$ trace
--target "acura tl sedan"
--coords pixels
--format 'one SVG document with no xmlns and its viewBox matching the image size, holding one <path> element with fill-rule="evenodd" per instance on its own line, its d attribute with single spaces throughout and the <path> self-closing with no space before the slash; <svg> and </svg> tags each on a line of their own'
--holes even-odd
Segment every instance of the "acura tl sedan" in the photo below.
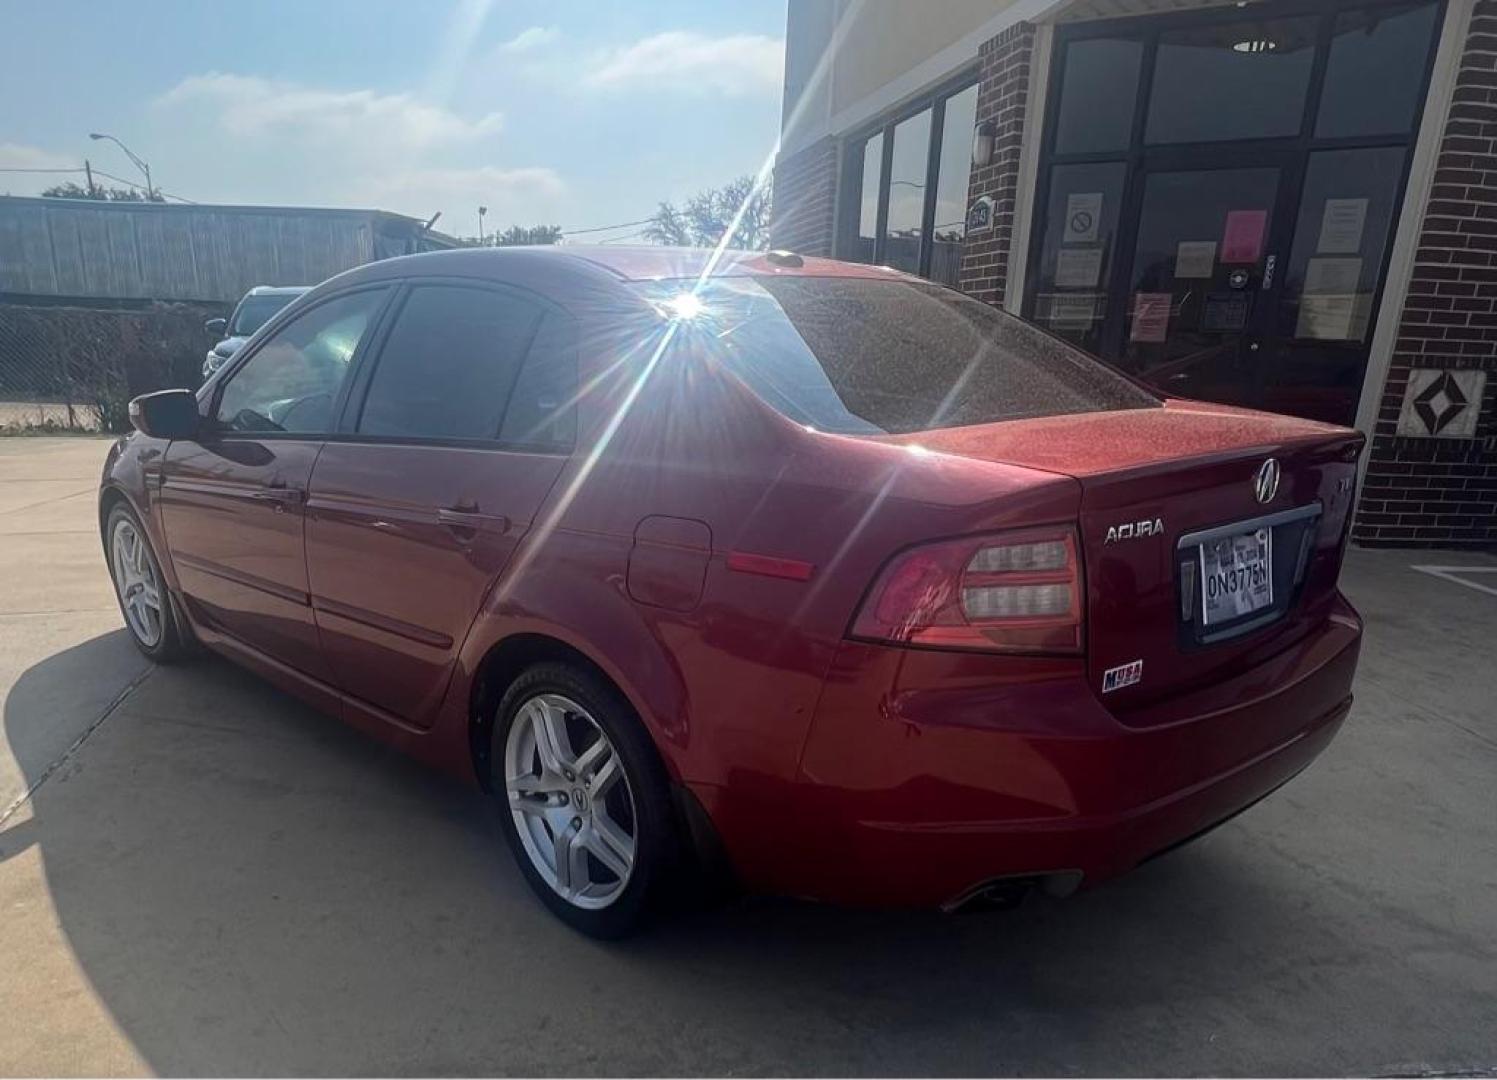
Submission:
<svg viewBox="0 0 1497 1080">
<path fill-rule="evenodd" d="M 229 657 L 350 724 L 486 790 L 521 871 L 552 912 L 583 932 L 612 937 L 632 930 L 695 880 L 720 874 L 747 888 L 844 903 L 954 908 L 1010 903 L 1032 888 L 1058 895 L 1111 877 L 1224 821 L 1291 778 L 1323 751 L 1348 712 L 1362 624 L 1337 587 L 1362 436 L 1342 427 L 1168 398 L 1000 310 L 899 272 L 791 254 L 567 247 L 444 252 L 387 260 L 334 277 L 276 314 L 200 392 L 162 391 L 131 403 L 137 429 L 109 452 L 98 503 L 104 545 L 128 631 L 147 656 L 167 662 L 200 645 Z"/>
</svg>

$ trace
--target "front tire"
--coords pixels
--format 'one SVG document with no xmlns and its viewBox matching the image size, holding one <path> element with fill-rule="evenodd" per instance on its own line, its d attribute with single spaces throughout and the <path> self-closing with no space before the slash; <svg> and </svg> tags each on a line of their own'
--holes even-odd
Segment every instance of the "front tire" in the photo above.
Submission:
<svg viewBox="0 0 1497 1080">
<path fill-rule="evenodd" d="M 105 532 L 107 561 L 126 628 L 137 648 L 150 659 L 159 663 L 169 663 L 183 658 L 187 652 L 168 589 L 145 529 L 129 506 L 122 502 L 114 506 L 107 519 Z"/>
<path fill-rule="evenodd" d="M 502 830 L 528 883 L 552 912 L 575 929 L 597 938 L 616 939 L 634 932 L 647 922 L 677 868 L 679 848 L 664 769 L 636 714 L 613 688 L 593 673 L 562 663 L 543 663 L 525 670 L 507 690 L 498 708 L 490 750 L 491 785 Z"/>
</svg>

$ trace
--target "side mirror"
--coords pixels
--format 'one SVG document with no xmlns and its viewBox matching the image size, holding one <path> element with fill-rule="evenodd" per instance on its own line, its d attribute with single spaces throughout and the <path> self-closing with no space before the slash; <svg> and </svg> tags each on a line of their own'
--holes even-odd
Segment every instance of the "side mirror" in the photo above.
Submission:
<svg viewBox="0 0 1497 1080">
<path fill-rule="evenodd" d="M 219 317 L 206 320 L 204 324 L 204 328 L 205 332 L 217 338 L 221 338 L 227 336 L 227 319 Z"/>
<path fill-rule="evenodd" d="M 164 439 L 190 439 L 198 434 L 201 424 L 196 395 L 192 391 L 184 389 L 172 389 L 142 395 L 130 401 L 128 408 L 129 419 L 134 427 L 148 436 Z"/>
</svg>

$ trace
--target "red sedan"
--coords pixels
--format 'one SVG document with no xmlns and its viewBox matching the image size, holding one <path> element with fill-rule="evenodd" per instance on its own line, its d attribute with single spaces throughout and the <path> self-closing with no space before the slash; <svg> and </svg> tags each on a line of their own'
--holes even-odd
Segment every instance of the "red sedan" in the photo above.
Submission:
<svg viewBox="0 0 1497 1080">
<path fill-rule="evenodd" d="M 145 654 L 165 662 L 199 642 L 377 737 L 489 790 L 521 870 L 552 911 L 585 932 L 614 936 L 635 927 L 689 872 L 724 867 L 747 887 L 841 902 L 957 907 L 1098 882 L 1216 825 L 1294 776 L 1326 746 L 1349 710 L 1361 622 L 1337 589 L 1362 436 L 1337 426 L 1160 397 L 1104 364 L 989 306 L 899 272 L 788 255 L 565 247 L 439 253 L 379 262 L 329 280 L 276 315 L 199 392 L 165 391 L 131 403 L 137 428 L 108 454 L 99 507 L 105 548 L 129 631 Z"/>
</svg>

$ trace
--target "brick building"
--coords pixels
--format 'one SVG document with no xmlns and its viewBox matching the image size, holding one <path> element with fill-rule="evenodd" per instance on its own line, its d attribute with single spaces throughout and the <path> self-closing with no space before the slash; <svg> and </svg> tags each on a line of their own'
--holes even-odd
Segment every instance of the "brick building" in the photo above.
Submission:
<svg viewBox="0 0 1497 1080">
<path fill-rule="evenodd" d="M 898 267 L 960 288 L 1043 326 L 1170 392 L 1354 425 L 1369 435 L 1354 537 L 1365 543 L 1489 547 L 1497 544 L 1497 0 L 1235 0 L 1219 5 L 1190 0 L 789 0 L 782 148 L 775 172 L 774 246 Z"/>
</svg>

